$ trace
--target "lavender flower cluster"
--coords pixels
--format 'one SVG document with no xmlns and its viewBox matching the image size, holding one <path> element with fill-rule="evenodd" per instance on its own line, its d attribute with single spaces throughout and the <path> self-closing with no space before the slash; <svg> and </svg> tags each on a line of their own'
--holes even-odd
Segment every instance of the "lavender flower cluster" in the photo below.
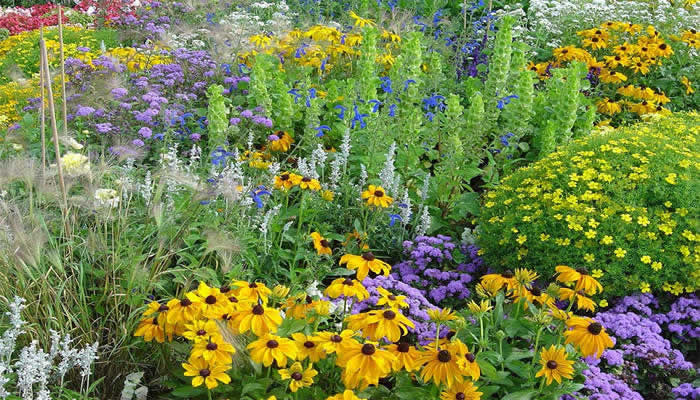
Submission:
<svg viewBox="0 0 700 400">
<path fill-rule="evenodd" d="M 435 323 L 429 322 L 430 318 L 426 311 L 437 307 L 426 299 L 422 292 L 408 284 L 401 281 L 391 275 L 389 276 L 378 276 L 374 278 L 367 277 L 362 282 L 370 294 L 369 299 L 354 304 L 351 310 L 352 314 L 363 312 L 375 306 L 380 297 L 377 288 L 381 287 L 398 295 L 404 294 L 409 307 L 404 312 L 405 316 L 415 324 L 415 329 L 408 329 L 411 333 L 415 334 L 419 343 L 425 345 L 435 340 L 436 334 L 436 327 Z M 447 327 L 441 327 L 440 337 L 445 337 L 448 332 Z"/>
<path fill-rule="evenodd" d="M 126 84 L 114 86 L 112 82 L 119 82 L 119 74 L 126 68 L 108 57 L 102 56 L 93 62 L 93 67 L 77 59 L 68 58 L 66 62 L 66 72 L 69 77 L 72 104 L 69 119 L 79 118 L 85 127 L 103 135 L 117 135 L 128 140 L 131 148 L 145 147 L 149 141 L 160 140 L 169 133 L 179 140 L 199 141 L 206 126 L 206 115 L 198 115 L 196 110 L 205 100 L 206 88 L 212 83 L 223 80 L 228 86 L 228 92 L 235 90 L 239 82 L 249 78 L 234 75 L 230 68 L 219 68 L 206 51 L 198 50 L 176 49 L 158 51 L 159 55 L 170 57 L 171 63 L 153 65 L 150 69 L 132 73 Z M 83 98 L 83 94 L 91 87 L 112 87 L 105 99 L 97 102 L 92 99 Z M 111 148 L 113 152 L 127 151 L 124 146 Z"/>
<path fill-rule="evenodd" d="M 455 306 L 454 299 L 463 300 L 469 297 L 470 292 L 466 287 L 473 279 L 471 274 L 483 267 L 483 260 L 477 255 L 478 247 L 473 245 L 455 244 L 449 236 L 439 235 L 435 237 L 419 236 L 412 241 L 403 241 L 404 252 L 409 258 L 394 266 L 392 276 L 396 279 L 420 289 L 435 304 L 443 306 L 447 303 L 451 306 Z"/>
<path fill-rule="evenodd" d="M 591 400 L 645 399 L 639 392 L 646 393 L 645 386 L 654 381 L 655 388 L 650 390 L 668 392 L 672 383 L 664 381 L 664 377 L 692 377 L 695 373 L 693 363 L 686 360 L 682 351 L 673 348 L 672 343 L 664 335 L 677 337 L 682 340 L 697 339 L 700 316 L 700 299 L 695 295 L 677 299 L 671 306 L 667 313 L 659 312 L 660 304 L 651 294 L 639 294 L 624 298 L 608 311 L 598 313 L 595 318 L 604 325 L 616 344 L 615 348 L 604 352 L 601 359 L 586 358 L 589 369 L 583 373 L 586 377 L 584 390 Z M 700 389 L 689 383 L 684 383 L 671 390 L 676 400 L 700 398 Z M 565 396 L 561 400 L 570 400 L 575 397 Z"/>
</svg>

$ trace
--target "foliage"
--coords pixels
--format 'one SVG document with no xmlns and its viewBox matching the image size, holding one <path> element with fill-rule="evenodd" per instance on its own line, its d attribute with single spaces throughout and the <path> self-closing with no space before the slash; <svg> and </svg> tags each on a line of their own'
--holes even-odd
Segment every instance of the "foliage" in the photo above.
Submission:
<svg viewBox="0 0 700 400">
<path fill-rule="evenodd" d="M 556 265 L 565 264 L 579 268 L 600 269 L 610 296 L 626 294 L 636 290 L 668 291 L 677 295 L 685 291 L 690 293 L 697 289 L 699 277 L 696 214 L 697 190 L 693 189 L 697 180 L 698 145 L 697 114 L 680 114 L 613 131 L 605 131 L 577 141 L 546 157 L 542 160 L 507 177 L 502 185 L 484 195 L 479 236 L 484 258 L 489 265 L 503 269 L 516 264 L 531 267 L 543 273 L 551 273 Z"/>
</svg>

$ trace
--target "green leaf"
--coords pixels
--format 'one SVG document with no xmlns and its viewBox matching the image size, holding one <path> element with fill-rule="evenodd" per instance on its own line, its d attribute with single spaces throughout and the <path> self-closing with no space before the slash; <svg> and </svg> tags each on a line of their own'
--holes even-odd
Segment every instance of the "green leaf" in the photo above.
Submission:
<svg viewBox="0 0 700 400">
<path fill-rule="evenodd" d="M 506 365 L 507 368 L 522 378 L 527 379 L 530 375 L 530 365 L 518 360 L 512 360 L 514 361 L 507 362 Z"/>
<path fill-rule="evenodd" d="M 192 398 L 206 394 L 206 389 L 203 387 L 182 386 L 173 390 L 170 394 L 176 397 L 181 398 Z"/>
<path fill-rule="evenodd" d="M 531 389 L 527 389 L 529 390 L 524 390 L 516 392 L 511 393 L 501 398 L 501 400 L 529 400 L 533 398 L 533 397 L 537 392 L 538 391 Z"/>
<path fill-rule="evenodd" d="M 279 327 L 277 335 L 285 337 L 289 336 L 293 333 L 300 332 L 306 327 L 307 323 L 305 320 L 289 319 L 285 319 Z"/>
</svg>

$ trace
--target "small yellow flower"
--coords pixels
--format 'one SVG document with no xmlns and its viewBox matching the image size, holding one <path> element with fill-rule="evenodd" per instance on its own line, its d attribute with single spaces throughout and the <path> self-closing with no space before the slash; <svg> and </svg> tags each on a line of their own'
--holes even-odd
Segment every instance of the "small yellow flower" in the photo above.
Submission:
<svg viewBox="0 0 700 400">
<path fill-rule="evenodd" d="M 600 243 L 605 245 L 609 245 L 613 243 L 613 239 L 611 236 L 607 235 L 606 234 L 600 242 Z"/>
<path fill-rule="evenodd" d="M 667 175 L 664 180 L 668 183 L 672 185 L 676 185 L 678 183 L 676 182 L 677 174 L 675 173 L 671 173 Z"/>
<path fill-rule="evenodd" d="M 644 282 L 643 281 L 640 285 L 640 289 L 642 293 L 648 293 L 652 290 L 650 290 L 650 286 L 648 283 Z"/>
<path fill-rule="evenodd" d="M 632 221 L 632 217 L 628 214 L 622 214 L 621 217 L 622 220 L 626 222 L 630 222 Z"/>
<path fill-rule="evenodd" d="M 651 261 L 651 257 L 647 255 L 643 256 L 642 256 L 640 260 L 642 260 L 640 261 L 645 264 L 649 264 L 653 261 Z"/>
<path fill-rule="evenodd" d="M 624 258 L 627 252 L 627 251 L 623 249 L 618 247 L 614 252 L 615 256 L 619 258 Z"/>
<path fill-rule="evenodd" d="M 596 279 L 601 278 L 604 274 L 602 270 L 600 269 L 596 269 L 592 270 L 592 277 Z"/>
<path fill-rule="evenodd" d="M 667 200 L 664 204 L 664 206 L 668 207 L 666 208 L 671 208 L 672 206 L 672 202 L 668 201 Z"/>
<path fill-rule="evenodd" d="M 652 263 L 651 268 L 655 271 L 659 271 L 662 267 L 662 263 L 657 261 L 656 261 Z"/>
<path fill-rule="evenodd" d="M 527 240 L 527 235 L 519 235 L 516 240 L 520 245 L 524 244 Z"/>
<path fill-rule="evenodd" d="M 598 302 L 600 303 L 598 303 L 600 307 L 607 307 L 608 305 L 608 301 L 605 299 L 602 300 Z"/>
<path fill-rule="evenodd" d="M 583 257 L 585 261 L 590 263 L 595 261 L 595 256 L 593 254 L 587 253 Z"/>
</svg>

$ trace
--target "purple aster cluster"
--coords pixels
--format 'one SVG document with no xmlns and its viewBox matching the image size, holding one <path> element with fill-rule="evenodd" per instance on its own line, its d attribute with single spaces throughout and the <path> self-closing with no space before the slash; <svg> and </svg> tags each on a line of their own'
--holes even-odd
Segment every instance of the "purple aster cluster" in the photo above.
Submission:
<svg viewBox="0 0 700 400">
<path fill-rule="evenodd" d="M 415 329 L 409 328 L 409 331 L 416 336 L 417 341 L 422 345 L 426 345 L 435 340 L 436 324 L 429 321 L 427 310 L 436 308 L 436 306 L 426 299 L 422 292 L 408 284 L 402 282 L 393 276 L 380 276 L 373 278 L 367 277 L 362 282 L 370 294 L 370 298 L 361 302 L 354 304 L 351 310 L 352 314 L 363 312 L 375 306 L 380 297 L 377 288 L 381 287 L 397 295 L 405 295 L 409 307 L 402 310 L 405 316 L 415 324 Z M 447 327 L 441 327 L 440 337 L 445 337 L 448 332 Z"/>
<path fill-rule="evenodd" d="M 66 62 L 66 71 L 72 96 L 70 120 L 79 118 L 84 127 L 101 134 L 118 135 L 132 146 L 143 147 L 163 139 L 165 135 L 172 135 L 175 139 L 194 141 L 200 140 L 207 127 L 206 116 L 196 113 L 206 102 L 206 89 L 213 83 L 225 82 L 231 91 L 236 90 L 238 83 L 250 78 L 234 76 L 230 68 L 219 68 L 206 51 L 184 49 L 160 50 L 144 49 L 170 58 L 171 63 L 155 65 L 148 69 L 132 73 L 121 87 L 112 87 L 103 99 L 94 105 L 94 99 L 83 98 L 83 93 L 94 87 L 104 86 L 104 82 L 118 82 L 124 67 L 111 58 L 103 56 L 93 61 L 94 66 L 88 65 L 77 59 L 69 58 Z M 265 117 L 257 116 L 259 124 L 270 125 L 271 121 Z"/>
<path fill-rule="evenodd" d="M 599 366 L 595 365 L 589 365 L 587 370 L 582 372 L 586 379 L 584 386 L 587 395 L 583 395 L 579 393 L 574 393 L 579 397 L 575 397 L 571 395 L 563 395 L 560 400 L 574 400 L 581 397 L 593 400 L 645 400 L 641 394 L 631 388 L 625 380 L 614 374 L 603 372 Z"/>
<path fill-rule="evenodd" d="M 404 241 L 403 246 L 407 259 L 394 266 L 392 276 L 397 279 L 419 289 L 434 303 L 441 306 L 457 306 L 459 301 L 469 297 L 470 293 L 466 286 L 473 280 L 472 274 L 478 270 L 483 270 L 483 260 L 477 255 L 478 247 L 471 245 L 457 245 L 447 236 L 439 235 L 434 237 L 424 236 L 418 236 L 412 241 Z"/>
<path fill-rule="evenodd" d="M 696 387 L 689 383 L 684 383 L 671 390 L 676 400 L 695 400 L 700 399 L 700 387 Z"/>
<path fill-rule="evenodd" d="M 153 40 L 157 39 L 168 30 L 171 26 L 181 24 L 176 15 L 181 15 L 190 11 L 189 7 L 180 2 L 164 3 L 157 1 L 148 1 L 145 7 L 139 7 L 136 13 L 123 14 L 112 20 L 113 24 L 120 27 L 124 31 L 128 30 L 134 35 L 138 35 L 140 40 L 149 39 Z"/>
</svg>

